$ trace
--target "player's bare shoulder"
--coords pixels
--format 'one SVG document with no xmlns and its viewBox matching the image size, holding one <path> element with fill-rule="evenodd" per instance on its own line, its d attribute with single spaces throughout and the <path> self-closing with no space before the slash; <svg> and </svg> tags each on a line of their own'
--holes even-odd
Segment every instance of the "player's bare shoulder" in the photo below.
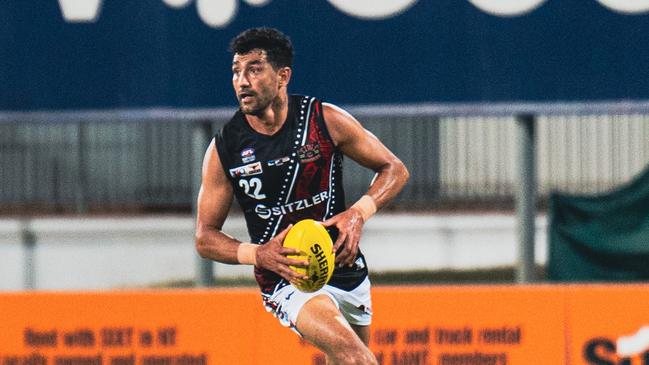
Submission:
<svg viewBox="0 0 649 365">
<path fill-rule="evenodd" d="M 364 129 L 358 120 L 348 112 L 342 108 L 330 103 L 323 102 L 323 115 L 328 131 L 337 147 L 343 145 L 350 141 L 352 141 L 362 135 L 365 131 Z"/>
<path fill-rule="evenodd" d="M 225 174 L 224 174 L 221 162 L 216 147 L 216 142 L 213 138 L 206 151 L 203 159 L 202 168 L 202 177 L 203 183 L 221 183 L 226 182 Z"/>
</svg>

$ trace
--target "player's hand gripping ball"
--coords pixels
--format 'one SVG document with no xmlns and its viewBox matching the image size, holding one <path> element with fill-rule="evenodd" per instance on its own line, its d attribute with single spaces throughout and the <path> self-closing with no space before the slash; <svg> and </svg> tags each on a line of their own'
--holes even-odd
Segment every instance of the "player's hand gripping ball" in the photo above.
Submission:
<svg viewBox="0 0 649 365">
<path fill-rule="evenodd" d="M 290 266 L 290 268 L 300 274 L 305 274 L 310 278 L 293 284 L 300 290 L 304 292 L 313 292 L 318 290 L 324 286 L 331 278 L 334 268 L 335 255 L 333 252 L 333 243 L 331 237 L 323 226 L 314 220 L 310 219 L 306 219 L 298 222 L 290 229 L 283 243 L 284 247 L 294 248 L 300 251 L 300 255 L 288 255 L 289 258 L 308 261 L 308 267 L 302 267 Z"/>
</svg>

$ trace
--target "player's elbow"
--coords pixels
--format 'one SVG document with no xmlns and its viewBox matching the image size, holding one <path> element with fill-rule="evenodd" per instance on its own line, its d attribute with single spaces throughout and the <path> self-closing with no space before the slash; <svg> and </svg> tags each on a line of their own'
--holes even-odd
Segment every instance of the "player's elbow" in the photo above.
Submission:
<svg viewBox="0 0 649 365">
<path fill-rule="evenodd" d="M 409 171 L 403 162 L 399 159 L 395 157 L 395 161 L 392 162 L 393 175 L 401 188 L 406 184 L 410 177 Z"/>
<path fill-rule="evenodd" d="M 197 230 L 195 237 L 195 248 L 197 252 L 201 257 L 205 259 L 209 258 L 209 244 L 208 233 L 203 230 Z"/>
<path fill-rule="evenodd" d="M 402 180 L 404 185 L 405 185 L 410 178 L 410 173 L 406 166 L 399 160 L 399 164 L 400 164 L 399 168 L 401 179 Z"/>
</svg>

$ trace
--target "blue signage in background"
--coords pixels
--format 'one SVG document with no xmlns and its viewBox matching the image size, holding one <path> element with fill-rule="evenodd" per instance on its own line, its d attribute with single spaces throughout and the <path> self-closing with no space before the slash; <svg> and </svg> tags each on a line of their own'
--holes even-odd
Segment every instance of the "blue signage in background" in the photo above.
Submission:
<svg viewBox="0 0 649 365">
<path fill-rule="evenodd" d="M 229 40 L 244 29 L 256 26 L 274 26 L 291 36 L 296 50 L 291 92 L 308 93 L 339 104 L 372 104 L 418 102 L 475 102 L 649 100 L 649 14 L 649 0 L 434 0 L 146 0 L 130 1 L 108 0 L 57 0 L 39 1 L 7 0 L 0 2 L 0 110 L 49 110 L 169 107 L 198 108 L 236 105 L 231 86 Z"/>
</svg>

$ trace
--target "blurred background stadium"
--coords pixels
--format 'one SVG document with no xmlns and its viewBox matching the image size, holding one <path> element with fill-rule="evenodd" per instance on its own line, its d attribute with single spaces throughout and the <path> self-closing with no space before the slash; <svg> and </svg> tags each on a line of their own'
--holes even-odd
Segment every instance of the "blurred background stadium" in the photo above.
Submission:
<svg viewBox="0 0 649 365">
<path fill-rule="evenodd" d="M 3 270 L 0 288 L 18 289 L 26 285 L 39 288 L 112 287 L 192 280 L 192 211 L 202 153 L 213 133 L 228 120 L 236 106 L 230 84 L 228 41 L 246 27 L 261 25 L 277 27 L 291 36 L 296 48 L 295 72 L 290 91 L 314 95 L 347 108 L 402 159 L 411 170 L 411 182 L 384 214 L 427 216 L 442 223 L 417 226 L 440 241 L 421 239 L 430 254 L 431 266 L 403 261 L 400 265 L 377 263 L 377 271 L 460 269 L 511 266 L 523 259 L 530 263 L 531 230 L 538 233 L 536 262 L 546 264 L 545 212 L 550 192 L 604 193 L 628 182 L 643 170 L 649 160 L 648 84 L 644 80 L 649 53 L 648 20 L 641 9 L 594 0 L 570 4 L 557 1 L 499 2 L 459 2 L 393 1 L 364 6 L 362 1 L 342 2 L 230 1 L 148 0 L 135 3 L 62 0 L 42 3 L 7 1 L 0 6 L 0 43 L 4 51 L 0 76 L 4 85 L 0 91 L 0 203 Z M 487 216 L 500 231 L 487 231 L 474 243 L 502 233 L 500 259 L 464 264 L 463 253 L 438 255 L 449 234 L 463 236 Z M 172 228 L 173 239 L 158 241 L 177 261 L 152 257 L 151 274 L 141 277 L 127 268 L 137 264 L 101 251 L 113 249 L 131 258 L 153 249 L 137 238 Z M 346 188 L 352 201 L 364 192 L 372 175 L 346 160 Z M 104 278 L 100 284 L 66 263 L 62 239 L 53 239 L 52 227 L 82 259 Z M 111 228 L 131 237 L 120 244 L 112 237 Z M 529 227 L 537 206 L 542 220 L 539 227 Z M 226 266 L 221 273 L 224 278 L 241 272 Z M 30 239 L 37 241 L 32 254 L 23 254 Z M 461 222 L 452 227 L 443 223 L 448 215 Z M 246 237 L 240 221 L 232 219 L 238 233 Z M 405 232 L 395 225 L 395 237 Z M 24 259 L 36 267 L 24 268 Z"/>
<path fill-rule="evenodd" d="M 111 289 L 205 285 L 253 285 L 250 268 L 207 263 L 197 258 L 193 246 L 193 213 L 202 156 L 211 136 L 226 122 L 236 108 L 230 80 L 229 39 L 248 27 L 264 25 L 278 28 L 293 38 L 296 54 L 290 92 L 309 94 L 345 107 L 402 159 L 412 172 L 409 184 L 393 203 L 367 225 L 363 245 L 377 283 L 533 282 L 547 280 L 551 245 L 568 243 L 564 230 L 584 231 L 575 221 L 592 216 L 590 236 L 609 235 L 622 244 L 629 237 L 635 259 L 622 260 L 623 276 L 612 261 L 592 269 L 578 280 L 646 280 L 649 247 L 645 174 L 649 158 L 649 85 L 646 81 L 649 56 L 649 3 L 608 0 L 432 1 L 141 0 L 129 2 L 105 0 L 63 0 L 33 1 L 4 0 L 0 6 L 0 290 L 49 289 Z M 354 202 L 367 188 L 372 174 L 345 160 L 347 198 Z M 236 205 L 225 227 L 237 238 L 248 238 Z M 606 227 L 607 215 L 637 216 L 634 225 Z M 552 201 L 553 197 L 579 200 L 589 207 L 577 210 Z M 553 280 L 575 279 L 558 266 Z"/>
</svg>

